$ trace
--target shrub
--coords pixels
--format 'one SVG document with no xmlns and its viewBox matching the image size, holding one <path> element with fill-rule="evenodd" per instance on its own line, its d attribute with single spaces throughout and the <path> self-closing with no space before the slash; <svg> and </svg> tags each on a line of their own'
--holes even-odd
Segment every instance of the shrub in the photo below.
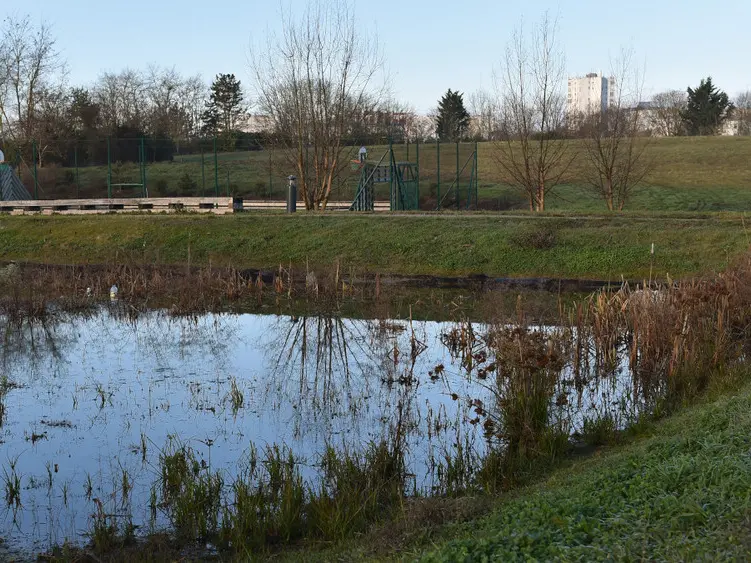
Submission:
<svg viewBox="0 0 751 563">
<path fill-rule="evenodd" d="M 186 172 L 179 178 L 177 185 L 178 194 L 181 195 L 187 195 L 185 196 L 194 195 L 197 191 L 198 185 L 196 181 Z"/>
<path fill-rule="evenodd" d="M 162 196 L 166 196 L 171 195 L 167 192 L 169 192 L 169 185 L 168 181 L 164 178 L 159 178 L 155 184 L 155 190 L 158 195 Z"/>
<path fill-rule="evenodd" d="M 543 226 L 538 226 L 530 228 L 524 228 L 512 236 L 510 240 L 511 244 L 527 249 L 542 250 L 549 250 L 556 246 L 557 242 L 557 230 L 554 226 L 548 225 Z"/>
</svg>

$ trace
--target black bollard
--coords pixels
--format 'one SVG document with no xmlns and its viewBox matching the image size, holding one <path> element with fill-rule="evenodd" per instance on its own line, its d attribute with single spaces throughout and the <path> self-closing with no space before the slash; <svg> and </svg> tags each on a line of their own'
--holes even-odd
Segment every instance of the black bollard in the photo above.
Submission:
<svg viewBox="0 0 751 563">
<path fill-rule="evenodd" d="M 288 176 L 289 184 L 287 202 L 287 213 L 296 213 L 297 192 L 296 177 L 292 175 Z"/>
</svg>

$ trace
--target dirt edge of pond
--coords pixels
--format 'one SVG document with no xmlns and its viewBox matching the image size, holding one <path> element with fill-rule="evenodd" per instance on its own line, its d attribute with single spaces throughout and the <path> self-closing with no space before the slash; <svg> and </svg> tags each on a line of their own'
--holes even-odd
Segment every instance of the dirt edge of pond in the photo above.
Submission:
<svg viewBox="0 0 751 563">
<path fill-rule="evenodd" d="M 253 283 L 273 284 L 279 277 L 296 285 L 318 283 L 324 286 L 337 281 L 354 286 L 380 284 L 384 286 L 398 286 L 402 287 L 486 290 L 532 290 L 561 293 L 580 292 L 591 292 L 610 287 L 619 288 L 623 282 L 619 282 L 591 279 L 536 277 L 527 278 L 517 277 L 495 277 L 482 274 L 472 274 L 461 276 L 405 275 L 390 273 L 317 271 L 268 269 L 235 269 L 223 267 L 151 264 L 54 264 L 20 261 L 0 261 L 0 277 L 7 276 L 15 267 L 24 274 L 35 273 L 56 273 L 73 275 L 106 274 L 116 276 L 118 271 L 164 272 L 176 276 L 192 276 L 201 272 L 212 271 L 214 275 L 228 279 L 238 278 Z M 623 280 L 631 285 L 641 285 L 641 281 Z"/>
</svg>

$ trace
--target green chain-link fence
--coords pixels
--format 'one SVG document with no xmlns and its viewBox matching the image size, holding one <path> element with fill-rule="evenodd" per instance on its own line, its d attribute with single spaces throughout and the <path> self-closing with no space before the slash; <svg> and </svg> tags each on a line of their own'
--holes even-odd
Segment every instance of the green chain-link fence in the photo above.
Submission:
<svg viewBox="0 0 751 563">
<path fill-rule="evenodd" d="M 287 178 L 290 174 L 297 175 L 296 156 L 278 145 L 251 140 L 232 141 L 231 146 L 219 139 L 193 140 L 167 140 L 147 138 L 112 138 L 35 142 L 21 150 L 6 149 L 6 160 L 12 163 L 30 194 L 39 199 L 219 196 L 234 196 L 260 200 L 286 198 Z M 443 209 L 472 209 L 477 207 L 478 159 L 476 143 L 406 143 L 391 144 L 385 139 L 372 139 L 366 146 L 368 162 L 375 163 L 392 149 L 394 162 L 408 165 L 411 181 L 417 184 L 419 207 L 424 210 Z M 339 167 L 334 179 L 330 201 L 354 201 L 362 173 L 359 154 L 361 143 L 349 138 L 342 143 Z M 389 183 L 378 183 L 374 193 L 376 201 L 389 201 L 392 195 Z M 312 174 L 314 156 L 310 148 L 305 150 L 302 158 L 308 174 Z"/>
</svg>

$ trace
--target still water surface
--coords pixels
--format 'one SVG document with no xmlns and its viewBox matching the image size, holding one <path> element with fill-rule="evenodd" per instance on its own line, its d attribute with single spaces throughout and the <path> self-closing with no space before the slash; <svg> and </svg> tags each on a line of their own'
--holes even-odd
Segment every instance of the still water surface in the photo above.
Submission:
<svg viewBox="0 0 751 563">
<path fill-rule="evenodd" d="M 0 372 L 13 386 L 4 398 L 6 415 L 0 430 L 0 465 L 8 479 L 12 467 L 21 480 L 21 507 L 0 510 L 0 535 L 11 548 L 41 551 L 62 542 L 84 543 L 96 497 L 110 514 L 131 514 L 135 524 L 148 528 L 150 488 L 157 482 L 159 453 L 172 439 L 191 446 L 207 464 L 226 473 L 228 483 L 252 443 L 261 450 L 268 444 L 284 444 L 305 461 L 303 477 L 314 478 L 316 461 L 327 444 L 357 450 L 386 436 L 400 413 L 409 413 L 408 464 L 417 489 L 430 489 L 430 458 L 450 449 L 458 428 L 464 438 L 483 448 L 481 434 L 465 422 L 464 407 L 450 395 L 482 396 L 484 391 L 464 376 L 440 338 L 451 323 L 245 314 L 205 315 L 190 319 L 175 318 L 158 311 L 138 315 L 134 321 L 107 307 L 84 317 L 62 316 L 56 320 L 6 329 Z M 439 363 L 448 368 L 442 378 L 433 380 L 427 375 Z M 124 472 L 132 489 L 126 499 L 121 493 Z M 167 525 L 163 515 L 155 524 Z M 85 494 L 89 483 L 94 487 L 90 495 Z"/>
<path fill-rule="evenodd" d="M 304 478 L 312 483 L 318 474 L 317 464 L 327 445 L 356 452 L 391 435 L 397 422 L 405 432 L 409 489 L 428 495 L 436 484 L 436 463 L 459 444 L 479 457 L 486 451 L 480 423 L 473 426 L 469 398 L 493 405 L 492 378 L 482 381 L 458 359 L 448 337 L 460 326 L 453 322 L 344 318 L 333 315 L 304 316 L 245 314 L 212 314 L 179 319 L 159 310 L 129 316 L 127 306 L 114 304 L 85 315 L 57 313 L 44 323 L 24 321 L 20 326 L 0 317 L 4 337 L 0 351 L 0 380 L 4 387 L 4 415 L 0 429 L 0 485 L 18 476 L 21 484 L 20 505 L 0 507 L 0 536 L 8 549 L 38 552 L 66 542 L 83 544 L 98 502 L 108 516 L 131 517 L 141 532 L 168 527 L 168 518 L 158 510 L 154 518 L 150 508 L 151 493 L 160 477 L 159 454 L 172 444 L 191 446 L 206 467 L 223 472 L 225 483 L 231 483 L 252 445 L 262 452 L 267 445 L 285 445 L 294 453 Z M 638 412 L 627 363 L 621 360 L 603 375 L 597 362 L 585 352 L 585 369 L 565 366 L 551 398 L 551 420 L 558 417 L 572 433 L 582 429 L 585 417 L 612 416 L 621 423 Z M 488 327 L 478 323 L 469 330 L 481 340 Z M 575 333 L 567 333 L 570 342 L 576 342 Z"/>
</svg>

